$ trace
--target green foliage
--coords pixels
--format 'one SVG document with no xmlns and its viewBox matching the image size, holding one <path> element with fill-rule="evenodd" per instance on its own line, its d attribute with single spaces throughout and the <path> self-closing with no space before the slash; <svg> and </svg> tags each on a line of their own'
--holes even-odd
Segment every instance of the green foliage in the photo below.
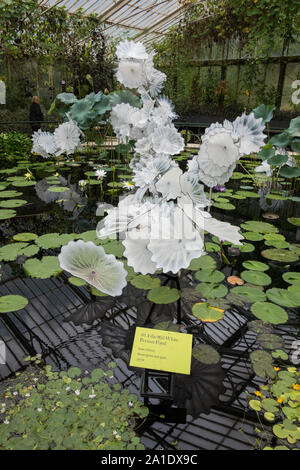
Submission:
<svg viewBox="0 0 300 470">
<path fill-rule="evenodd" d="M 299 426 L 300 416 L 299 412 L 300 400 L 300 373 L 295 367 L 290 367 L 285 370 L 276 369 L 276 375 L 273 380 L 260 387 L 260 390 L 254 391 L 255 399 L 249 396 L 249 406 L 258 413 L 262 414 L 265 419 L 268 423 L 274 423 L 272 426 L 272 432 L 266 432 L 261 420 L 259 420 L 261 425 L 256 429 L 258 436 L 263 435 L 269 441 L 264 450 L 284 449 L 288 450 L 299 449 L 300 445 L 300 433 Z"/>
<path fill-rule="evenodd" d="M 1 163 L 2 159 L 14 161 L 12 160 L 16 159 L 23 159 L 25 155 L 30 153 L 32 147 L 32 143 L 31 139 L 27 135 L 16 132 L 11 132 L 7 133 L 0 133 L 0 166 L 3 167 L 3 164 Z"/>
<path fill-rule="evenodd" d="M 111 380 L 113 376 L 112 370 L 95 369 L 88 375 L 83 375 L 79 367 L 72 367 L 66 372 L 54 372 L 49 365 L 41 368 L 35 365 L 20 374 L 7 385 L 1 397 L 2 407 L 0 430 L 0 449 L 17 450 L 134 450 L 144 449 L 134 431 L 136 420 L 147 416 L 148 410 L 138 401 L 137 396 L 124 389 L 119 384 L 112 385 Z M 115 363 L 109 363 L 108 367 L 115 367 Z M 35 363 L 40 363 L 39 359 L 35 359 Z"/>
</svg>

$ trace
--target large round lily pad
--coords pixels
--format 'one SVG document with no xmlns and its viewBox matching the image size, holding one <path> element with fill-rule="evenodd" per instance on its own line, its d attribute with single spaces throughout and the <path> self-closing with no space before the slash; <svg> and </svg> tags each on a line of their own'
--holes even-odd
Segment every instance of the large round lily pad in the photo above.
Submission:
<svg viewBox="0 0 300 470">
<path fill-rule="evenodd" d="M 0 220 L 3 220 L 12 218 L 16 216 L 16 211 L 11 209 L 0 209 Z"/>
<path fill-rule="evenodd" d="M 262 234 L 269 233 L 276 233 L 279 231 L 278 228 L 271 224 L 266 222 L 254 221 L 248 221 L 240 225 L 242 226 L 240 227 L 247 231 L 257 232 Z"/>
<path fill-rule="evenodd" d="M 196 285 L 195 290 L 199 292 L 203 295 L 203 297 L 208 299 L 213 298 L 218 298 L 223 297 L 227 295 L 228 291 L 227 287 L 222 284 L 206 283 L 201 283 Z"/>
<path fill-rule="evenodd" d="M 248 286 L 239 286 L 231 289 L 231 293 L 241 295 L 248 298 L 249 303 L 258 302 L 263 302 L 266 298 L 266 296 L 264 292 L 257 288 Z"/>
<path fill-rule="evenodd" d="M 293 284 L 299 285 L 299 289 L 300 287 L 300 272 L 285 272 L 282 277 L 286 283 Z"/>
<path fill-rule="evenodd" d="M 259 271 L 263 272 L 268 270 L 269 268 L 270 267 L 266 264 L 258 261 L 249 260 L 242 263 L 243 267 L 247 269 L 248 270 L 255 271 Z"/>
<path fill-rule="evenodd" d="M 57 256 L 44 256 L 41 260 L 35 259 L 29 259 L 24 263 L 23 268 L 27 275 L 35 278 L 46 279 L 59 274 L 62 270 L 59 263 Z"/>
<path fill-rule="evenodd" d="M 148 294 L 148 300 L 157 304 L 167 304 L 172 303 L 176 301 L 180 298 L 179 291 L 176 289 L 171 288 L 167 286 L 161 286 L 150 290 Z"/>
<path fill-rule="evenodd" d="M 28 299 L 22 296 L 18 295 L 8 295 L 0 297 L 0 313 L 5 313 L 17 311 L 24 308 L 28 303 Z"/>
<path fill-rule="evenodd" d="M 268 298 L 270 301 L 285 307 L 291 308 L 295 308 L 300 306 L 300 288 L 298 293 L 292 291 L 287 289 L 273 288 L 268 290 L 267 290 L 266 294 Z"/>
<path fill-rule="evenodd" d="M 192 308 L 193 315 L 197 318 L 204 322 L 214 322 L 218 321 L 223 318 L 224 312 L 224 310 L 222 309 L 217 308 L 209 306 L 210 305 L 206 302 L 201 302 L 203 303 L 196 303 Z"/>
<path fill-rule="evenodd" d="M 299 257 L 296 253 L 290 250 L 283 249 L 277 248 L 271 248 L 273 249 L 268 249 L 261 252 L 262 256 L 273 261 L 275 261 L 287 264 L 287 263 L 291 263 L 297 261 Z"/>
<path fill-rule="evenodd" d="M 205 364 L 215 364 L 219 363 L 220 359 L 219 353 L 215 350 L 212 346 L 204 344 L 199 344 L 192 349 L 192 356 L 200 362 L 204 363 Z"/>
<path fill-rule="evenodd" d="M 246 270 L 241 272 L 241 278 L 245 281 L 251 284 L 259 286 L 266 286 L 270 284 L 271 284 L 272 280 L 270 276 L 263 272 L 259 271 L 251 271 Z"/>
<path fill-rule="evenodd" d="M 223 281 L 225 277 L 225 275 L 220 271 L 215 270 L 213 271 L 205 269 L 201 269 L 203 270 L 198 271 L 195 273 L 195 277 L 198 281 L 202 282 L 213 283 L 218 283 Z"/>
<path fill-rule="evenodd" d="M 160 279 L 156 277 L 152 277 L 149 275 L 139 275 L 134 277 L 130 280 L 131 284 L 140 289 L 149 290 L 160 286 Z"/>
<path fill-rule="evenodd" d="M 190 270 L 197 271 L 200 269 L 210 270 L 212 271 L 217 268 L 216 267 L 216 262 L 212 257 L 208 255 L 205 255 L 198 258 L 192 260 L 188 269 Z"/>
<path fill-rule="evenodd" d="M 259 319 L 265 322 L 273 324 L 280 324 L 284 323 L 288 320 L 288 316 L 285 310 L 277 305 L 269 302 L 256 302 L 251 306 L 251 310 L 254 315 Z"/>
</svg>

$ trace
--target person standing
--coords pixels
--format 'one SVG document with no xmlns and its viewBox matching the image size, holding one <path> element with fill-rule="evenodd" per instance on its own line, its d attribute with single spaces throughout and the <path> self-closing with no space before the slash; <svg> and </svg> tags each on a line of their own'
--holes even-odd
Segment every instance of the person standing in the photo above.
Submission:
<svg viewBox="0 0 300 470">
<path fill-rule="evenodd" d="M 29 116 L 29 120 L 31 123 L 32 130 L 35 131 L 39 130 L 41 127 L 41 122 L 42 122 L 44 118 L 40 105 L 40 100 L 38 96 L 33 96 L 32 98 L 32 102 L 30 107 Z"/>
</svg>

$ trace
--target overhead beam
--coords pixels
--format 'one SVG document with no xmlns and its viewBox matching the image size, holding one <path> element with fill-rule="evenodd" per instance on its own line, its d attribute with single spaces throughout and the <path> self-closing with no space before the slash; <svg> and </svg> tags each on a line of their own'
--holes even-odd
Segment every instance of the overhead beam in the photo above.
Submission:
<svg viewBox="0 0 300 470">
<path fill-rule="evenodd" d="M 158 21 L 153 23 L 146 28 L 145 28 L 143 32 L 139 33 L 132 38 L 134 40 L 142 37 L 143 36 L 148 34 L 155 30 L 156 28 L 168 22 L 173 18 L 177 16 L 182 11 L 187 7 L 184 5 L 174 10 L 169 14 L 165 16 L 165 17 Z"/>
</svg>

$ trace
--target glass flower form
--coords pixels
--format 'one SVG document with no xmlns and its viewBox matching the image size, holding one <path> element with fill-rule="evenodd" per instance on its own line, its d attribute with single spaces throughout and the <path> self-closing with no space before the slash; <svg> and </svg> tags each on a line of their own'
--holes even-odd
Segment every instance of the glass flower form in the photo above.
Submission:
<svg viewBox="0 0 300 470">
<path fill-rule="evenodd" d="M 130 89 L 134 89 L 138 88 L 143 85 L 144 81 L 144 75 L 143 62 L 138 60 L 132 59 L 124 59 L 119 62 L 116 77 L 119 82 Z"/>
<path fill-rule="evenodd" d="M 80 145 L 80 138 L 82 134 L 81 130 L 73 121 L 69 121 L 62 124 L 54 131 L 54 138 L 57 146 L 59 150 L 56 154 L 58 155 L 65 152 L 68 155 L 73 153 Z"/>
<path fill-rule="evenodd" d="M 158 70 L 154 68 L 153 60 L 154 52 L 151 52 L 148 57 L 145 61 L 143 65 L 144 79 L 144 87 L 148 90 L 150 95 L 153 97 L 157 97 L 163 88 L 166 78 L 166 75 Z"/>
<path fill-rule="evenodd" d="M 136 42 L 128 40 L 124 40 L 119 43 L 116 48 L 116 54 L 119 60 L 120 59 L 129 59 L 144 60 L 148 58 L 149 57 L 144 45 L 140 42 Z"/>
<path fill-rule="evenodd" d="M 173 124 L 172 125 L 168 125 L 161 127 L 156 128 L 153 133 L 152 136 L 153 150 L 157 153 L 161 153 L 171 155 L 175 155 L 181 152 L 184 148 L 184 140 L 180 133 L 177 130 Z"/>
<path fill-rule="evenodd" d="M 106 254 L 102 246 L 98 246 L 91 242 L 84 242 L 80 240 L 75 242 L 73 241 L 62 247 L 61 252 L 58 258 L 61 268 L 75 276 L 85 280 L 87 282 L 103 293 L 113 296 L 121 295 L 123 289 L 127 284 L 126 280 L 127 272 L 124 268 L 123 263 L 117 260 L 114 255 Z"/>
<path fill-rule="evenodd" d="M 169 156 L 165 155 L 159 155 L 153 158 L 150 154 L 148 157 L 144 157 L 139 160 L 135 165 L 133 171 L 133 181 L 137 187 L 143 187 L 152 185 L 159 177 L 165 173 L 172 167 L 176 165 Z"/>
<path fill-rule="evenodd" d="M 273 172 L 269 164 L 266 160 L 264 161 L 253 170 L 257 173 L 266 173 L 266 176 L 271 176 Z"/>
<path fill-rule="evenodd" d="M 247 155 L 258 152 L 265 144 L 266 135 L 263 132 L 265 128 L 262 118 L 255 118 L 253 111 L 248 115 L 245 113 L 238 117 L 236 119 L 232 124 L 232 128 L 234 133 L 239 136 L 240 142 L 239 150 L 241 155 Z"/>
<path fill-rule="evenodd" d="M 113 107 L 111 113 L 110 117 L 110 121 L 118 138 L 123 142 L 126 142 L 126 137 L 131 137 L 131 132 L 133 120 L 133 116 L 137 109 L 133 107 L 127 103 L 120 103 Z"/>
<path fill-rule="evenodd" d="M 53 134 L 49 132 L 44 132 L 39 129 L 38 131 L 34 132 L 32 137 L 33 145 L 31 152 L 34 153 L 41 155 L 44 159 L 50 158 L 51 155 L 55 155 L 58 149 L 56 144 L 55 139 Z"/>
<path fill-rule="evenodd" d="M 237 160 L 239 159 L 239 150 L 232 137 L 227 131 L 222 131 L 207 137 L 201 145 L 197 156 L 193 158 L 194 162 L 189 165 L 189 171 L 197 175 L 199 179 L 209 187 L 213 187 L 218 184 L 222 185 L 229 180 L 235 168 Z"/>
</svg>

